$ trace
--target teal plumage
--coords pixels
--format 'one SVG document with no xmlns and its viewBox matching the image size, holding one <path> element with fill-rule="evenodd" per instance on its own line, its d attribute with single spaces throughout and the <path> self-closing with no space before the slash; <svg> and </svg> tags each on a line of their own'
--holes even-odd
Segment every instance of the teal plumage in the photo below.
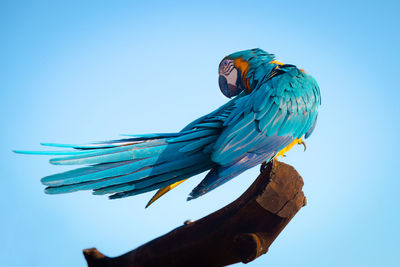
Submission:
<svg viewBox="0 0 400 267">
<path fill-rule="evenodd" d="M 248 169 L 265 161 L 271 160 L 276 154 L 294 141 L 303 137 L 307 138 L 315 128 L 318 110 L 321 101 L 319 88 L 314 78 L 292 65 L 287 65 L 274 61 L 274 56 L 260 49 L 252 49 L 231 54 L 223 59 L 219 67 L 219 83 L 222 93 L 232 99 L 220 108 L 196 120 L 177 133 L 130 135 L 123 139 L 83 145 L 72 145 L 47 143 L 41 144 L 46 146 L 75 149 L 64 151 L 15 151 L 20 153 L 62 156 L 51 159 L 50 163 L 57 165 L 90 165 L 78 169 L 44 177 L 41 182 L 47 186 L 46 193 L 54 194 L 85 190 L 93 190 L 95 195 L 112 194 L 109 198 L 118 198 L 135 195 L 164 187 L 205 171 L 210 170 L 202 182 L 191 192 L 189 199 L 196 198 L 208 192 Z"/>
</svg>

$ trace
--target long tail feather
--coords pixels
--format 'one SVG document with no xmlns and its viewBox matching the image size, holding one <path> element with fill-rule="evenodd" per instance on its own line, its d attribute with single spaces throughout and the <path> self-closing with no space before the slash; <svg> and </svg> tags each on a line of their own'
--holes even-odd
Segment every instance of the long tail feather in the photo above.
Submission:
<svg viewBox="0 0 400 267">
<path fill-rule="evenodd" d="M 57 165 L 72 165 L 91 164 L 95 164 L 121 161 L 147 157 L 152 154 L 156 154 L 161 150 L 166 148 L 167 144 L 165 141 L 160 141 L 156 140 L 154 141 L 143 142 L 136 144 L 116 147 L 114 148 L 102 149 L 91 151 L 84 151 L 77 155 L 52 159 L 51 158 L 50 163 Z"/>
<path fill-rule="evenodd" d="M 23 154 L 41 155 L 77 155 L 83 153 L 80 151 L 33 151 L 17 150 L 13 150 L 14 153 Z"/>
<path fill-rule="evenodd" d="M 204 171 L 197 170 L 186 175 L 178 177 L 155 184 L 153 184 L 147 187 L 135 189 L 134 190 L 117 193 L 110 196 L 108 197 L 111 199 L 115 199 L 122 198 L 144 193 L 155 190 L 182 180 L 200 173 Z"/>
<path fill-rule="evenodd" d="M 173 178 L 182 176 L 187 175 L 187 178 L 190 177 L 189 174 L 194 173 L 201 172 L 208 169 L 213 165 L 208 162 L 197 164 L 188 167 L 170 171 L 154 176 L 147 177 L 143 179 L 138 180 L 122 184 L 112 186 L 104 187 L 95 190 L 94 194 L 98 195 L 103 194 L 115 193 L 119 192 L 128 191 L 140 188 L 146 187 L 169 180 Z"/>
<path fill-rule="evenodd" d="M 193 156 L 185 157 L 181 159 L 176 159 L 176 158 L 172 161 L 163 163 L 159 165 L 153 165 L 156 163 L 149 163 L 148 162 L 149 166 L 146 164 L 139 169 L 125 175 L 114 176 L 109 179 L 101 180 L 95 183 L 89 185 L 85 185 L 84 190 L 91 189 L 93 190 L 105 187 L 133 182 L 134 182 L 146 177 L 163 174 L 172 171 L 181 169 L 195 164 L 198 162 L 206 161 L 208 157 L 204 154 L 194 154 Z M 79 184 L 76 185 L 79 186 Z"/>
<path fill-rule="evenodd" d="M 95 195 L 109 194 L 130 195 L 133 191 L 135 192 L 157 188 L 182 180 L 211 168 L 215 165 L 210 159 L 210 153 L 203 151 L 216 141 L 218 134 L 217 124 L 209 123 L 206 127 L 179 133 L 163 134 L 153 134 L 133 137 L 124 139 L 85 145 L 75 145 L 44 143 L 44 145 L 54 147 L 74 148 L 77 150 L 67 151 L 16 151 L 22 153 L 52 155 L 62 155 L 49 161 L 54 165 L 71 165 L 84 164 L 88 166 L 52 175 L 42 178 L 42 183 L 48 186 L 44 191 L 49 194 L 56 194 L 72 192 L 80 190 L 93 190 Z M 171 186 L 166 192 L 175 186 Z M 153 139 L 145 139 L 149 137 Z"/>
<path fill-rule="evenodd" d="M 198 127 L 177 133 L 150 134 L 130 136 L 124 139 L 94 143 L 85 145 L 45 143 L 41 145 L 59 148 L 71 148 L 76 150 L 66 151 L 16 151 L 17 153 L 61 156 L 51 159 L 50 163 L 57 165 L 90 165 L 84 167 L 44 177 L 41 181 L 46 187 L 45 192 L 49 194 L 57 194 L 73 192 L 81 190 L 93 190 L 94 195 L 113 194 L 110 198 L 120 198 L 138 194 L 165 187 L 150 201 L 149 205 L 187 178 L 205 171 L 215 166 L 210 157 L 211 148 L 219 136 L 221 122 L 209 121 Z"/>
</svg>

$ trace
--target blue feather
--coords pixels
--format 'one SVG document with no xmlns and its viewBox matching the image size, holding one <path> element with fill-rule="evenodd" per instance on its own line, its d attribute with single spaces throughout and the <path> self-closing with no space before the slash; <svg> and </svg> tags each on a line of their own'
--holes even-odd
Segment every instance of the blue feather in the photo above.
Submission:
<svg viewBox="0 0 400 267">
<path fill-rule="evenodd" d="M 82 151 L 33 151 L 17 150 L 13 150 L 14 153 L 25 154 L 42 155 L 71 155 L 82 154 Z"/>
<path fill-rule="evenodd" d="M 149 177 L 138 181 L 134 183 L 126 183 L 118 185 L 100 188 L 95 190 L 93 194 L 100 195 L 128 191 L 145 188 L 157 184 L 179 177 L 183 177 L 181 178 L 184 179 L 189 177 L 200 173 L 208 169 L 213 166 L 210 162 L 204 163 L 177 170 L 159 175 Z"/>
<path fill-rule="evenodd" d="M 84 189 L 97 189 L 103 187 L 131 182 L 150 176 L 157 175 L 175 170 L 189 166 L 198 163 L 196 162 L 201 162 L 207 159 L 207 155 L 200 153 L 194 155 L 178 159 L 174 159 L 174 160 L 170 162 L 166 162 L 159 165 L 156 165 L 139 169 L 139 170 L 128 174 L 123 176 L 114 177 L 111 179 L 103 181 L 100 181 Z"/>
<path fill-rule="evenodd" d="M 91 149 L 106 148 L 110 148 L 118 146 L 118 145 L 113 144 L 109 143 L 95 143 L 82 145 L 76 144 L 68 144 L 50 143 L 41 143 L 42 146 L 46 146 L 64 148 L 85 149 Z"/>
<path fill-rule="evenodd" d="M 155 184 L 153 184 L 147 187 L 140 188 L 133 190 L 114 194 L 109 197 L 111 199 L 115 199 L 122 198 L 144 193 L 158 189 L 182 180 L 200 173 L 206 170 L 198 169 L 200 170 L 195 170 L 191 172 L 166 181 Z"/>
<path fill-rule="evenodd" d="M 221 147 L 215 146 L 220 149 L 218 149 L 213 152 L 212 156 L 212 160 L 219 163 L 219 164 L 224 165 L 229 164 L 233 160 L 235 160 L 238 156 L 243 155 L 244 152 L 248 151 L 254 144 L 253 142 L 256 138 L 259 133 L 256 130 L 254 126 L 253 129 L 249 131 L 245 131 L 243 130 L 236 136 L 231 140 L 227 143 Z"/>
<path fill-rule="evenodd" d="M 167 146 L 166 140 L 156 140 L 154 141 L 144 142 L 131 145 L 124 146 L 106 149 L 100 149 L 92 151 L 81 153 L 80 155 L 57 158 L 51 159 L 50 163 L 57 165 L 65 165 L 88 164 L 94 164 L 110 162 L 114 162 L 126 160 L 138 159 L 148 157 L 155 153 L 158 154 L 164 150 Z"/>
<path fill-rule="evenodd" d="M 267 112 L 270 111 L 273 106 L 276 106 L 274 99 L 276 97 L 272 96 L 269 96 L 268 100 L 259 112 L 256 113 L 256 119 L 259 120 L 264 117 Z"/>
<path fill-rule="evenodd" d="M 217 122 L 202 123 L 198 125 L 197 126 L 197 127 L 206 128 L 219 128 L 217 129 L 221 128 L 222 123 L 219 121 Z"/>
<path fill-rule="evenodd" d="M 124 134 L 120 135 L 123 136 L 132 137 L 132 139 L 136 139 L 145 140 L 154 139 L 167 138 L 180 136 L 190 132 L 195 131 L 193 130 L 191 131 L 187 131 L 176 133 L 160 133 L 142 134 L 136 135 Z"/>
<path fill-rule="evenodd" d="M 41 181 L 43 184 L 51 186 L 53 184 L 59 183 L 59 181 L 76 177 L 76 178 L 81 177 L 85 175 L 92 174 L 98 172 L 129 164 L 134 162 L 138 160 L 132 160 L 130 161 L 119 162 L 111 163 L 101 164 L 85 167 L 80 168 L 52 175 L 47 176 L 42 178 Z"/>
<path fill-rule="evenodd" d="M 217 135 L 213 136 L 202 138 L 198 140 L 195 140 L 180 148 L 178 151 L 182 153 L 185 152 L 191 152 L 196 151 L 201 149 L 205 146 L 211 143 L 214 143 L 218 137 Z"/>
<path fill-rule="evenodd" d="M 318 116 L 316 115 L 312 126 L 307 132 L 305 135 L 306 140 L 313 132 L 315 128 L 317 122 L 317 118 Z"/>
<path fill-rule="evenodd" d="M 226 138 L 230 139 L 229 138 L 236 135 L 243 129 L 253 123 L 255 119 L 255 114 L 252 112 L 244 116 L 240 121 L 233 125 L 229 129 L 229 134 Z"/>
<path fill-rule="evenodd" d="M 279 111 L 279 106 L 275 104 L 273 104 L 271 108 L 259 121 L 259 122 L 258 126 L 260 131 L 263 132 L 267 130 L 267 128 L 272 122 L 274 118 Z"/>
<path fill-rule="evenodd" d="M 297 122 L 296 121 L 296 115 L 293 113 L 287 113 L 284 120 L 281 125 L 279 129 L 277 134 L 280 136 L 283 136 L 288 134 L 291 132 L 293 123 Z"/>
<path fill-rule="evenodd" d="M 214 129 L 200 129 L 196 131 L 182 136 L 170 139 L 167 140 L 168 143 L 173 143 L 186 141 L 207 136 L 218 134 L 218 132 Z"/>
<path fill-rule="evenodd" d="M 269 126 L 267 132 L 266 130 L 266 134 L 270 136 L 276 133 L 281 126 L 286 117 L 287 111 L 285 107 L 283 107 L 283 110 L 279 109 L 279 111 L 276 115 L 273 121 Z"/>
<path fill-rule="evenodd" d="M 103 170 L 95 169 L 98 170 L 91 173 L 83 174 L 76 176 L 68 172 L 45 177 L 42 179 L 42 183 L 49 186 L 57 186 L 62 185 L 79 183 L 97 180 L 104 178 L 125 175 L 140 170 L 145 167 L 155 164 L 160 161 L 158 157 L 153 157 L 139 160 L 131 161 L 127 161 L 120 165 L 116 166 L 112 168 L 106 168 Z"/>
</svg>

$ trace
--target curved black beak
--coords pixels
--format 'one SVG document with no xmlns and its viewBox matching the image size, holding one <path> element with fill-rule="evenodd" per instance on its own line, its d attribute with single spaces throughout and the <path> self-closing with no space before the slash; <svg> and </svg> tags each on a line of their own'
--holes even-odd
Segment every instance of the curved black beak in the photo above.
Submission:
<svg viewBox="0 0 400 267">
<path fill-rule="evenodd" d="M 227 80 L 223 75 L 219 75 L 219 86 L 221 91 L 226 97 L 230 98 L 231 96 L 229 88 L 227 81 Z"/>
</svg>

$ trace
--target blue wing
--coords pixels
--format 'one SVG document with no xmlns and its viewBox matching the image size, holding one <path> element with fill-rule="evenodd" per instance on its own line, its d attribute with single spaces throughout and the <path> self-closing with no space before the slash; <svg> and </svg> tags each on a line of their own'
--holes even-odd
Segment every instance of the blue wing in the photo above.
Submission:
<svg viewBox="0 0 400 267">
<path fill-rule="evenodd" d="M 318 85 L 313 78 L 291 65 L 279 66 L 279 73 L 271 76 L 255 90 L 247 95 L 243 93 L 234 99 L 234 107 L 224 123 L 225 128 L 217 140 L 211 155 L 212 160 L 217 164 L 197 187 L 191 193 L 189 199 L 196 198 L 224 183 L 244 171 L 264 161 L 270 160 L 275 154 L 288 145 L 296 138 L 300 138 L 310 130 L 315 123 L 320 101 L 320 95 Z"/>
</svg>

